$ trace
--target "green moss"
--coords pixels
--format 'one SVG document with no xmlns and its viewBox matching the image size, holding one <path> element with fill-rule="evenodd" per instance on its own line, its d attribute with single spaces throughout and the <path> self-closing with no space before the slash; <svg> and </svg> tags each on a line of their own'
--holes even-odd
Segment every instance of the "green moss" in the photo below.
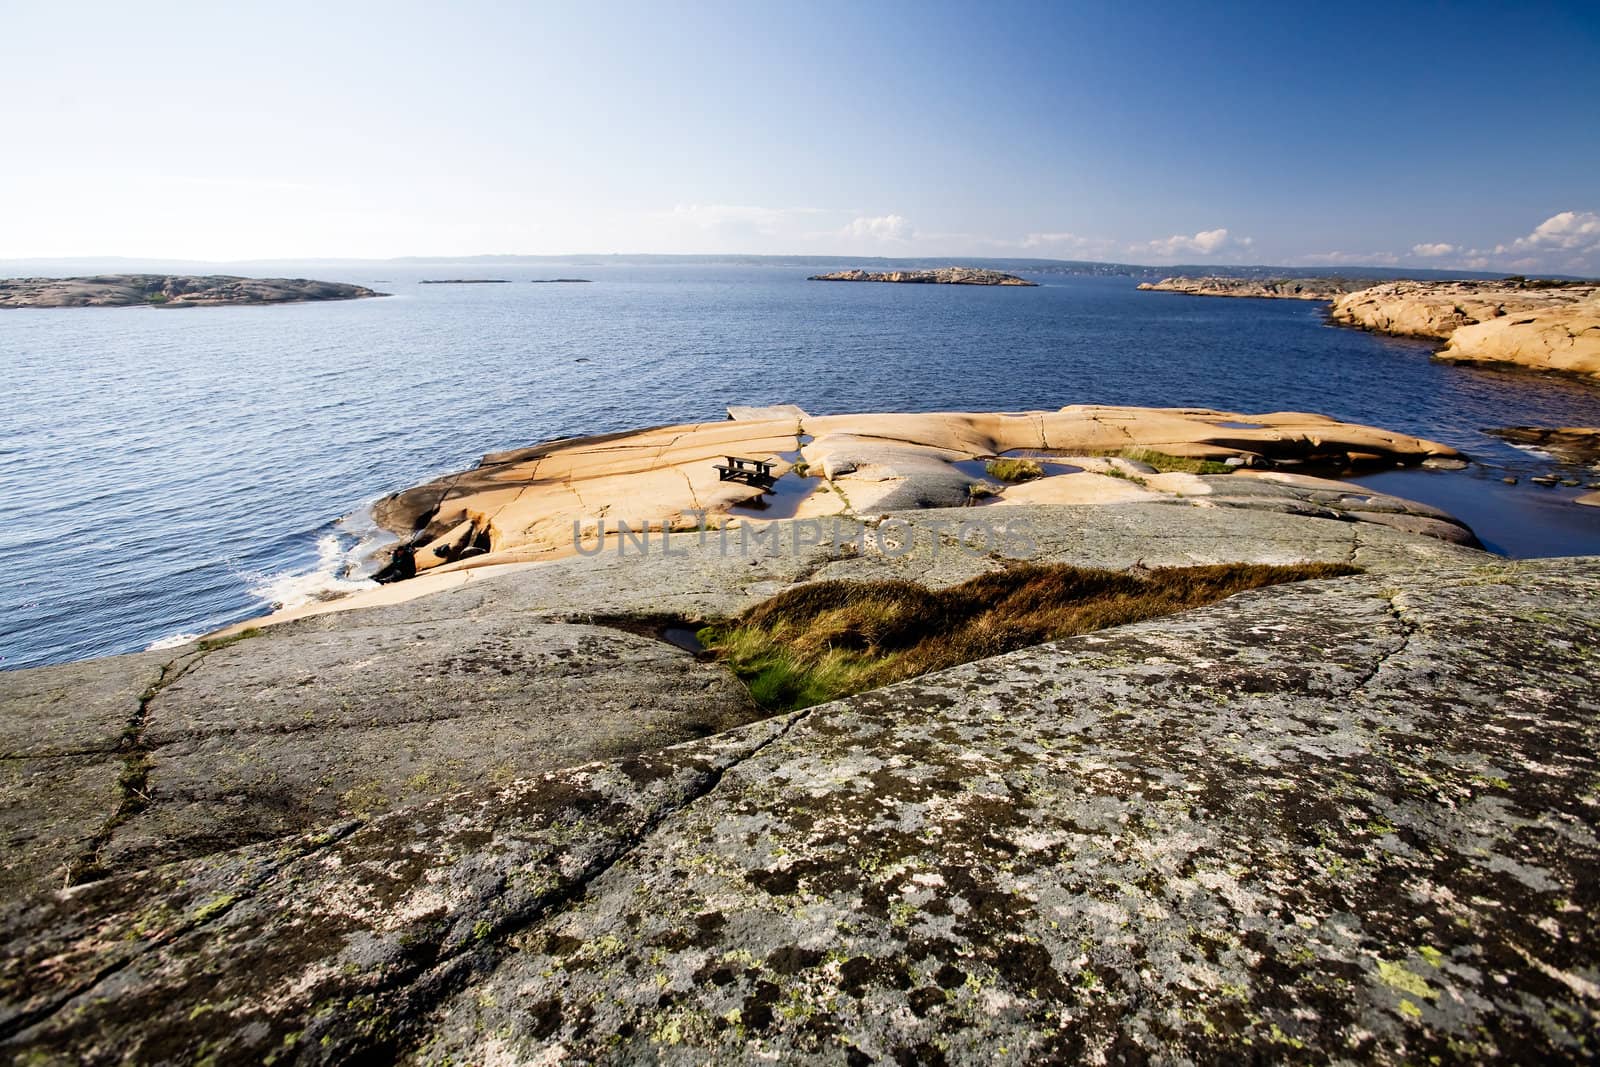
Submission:
<svg viewBox="0 0 1600 1067">
<path fill-rule="evenodd" d="M 1377 964 L 1378 976 L 1384 983 L 1405 994 L 1424 999 L 1431 999 L 1437 994 L 1423 977 L 1407 969 L 1398 962 L 1379 960 Z"/>
<path fill-rule="evenodd" d="M 224 637 L 211 639 L 203 639 L 197 642 L 197 648 L 203 652 L 209 652 L 228 647 L 243 641 L 259 636 L 262 631 L 258 628 L 252 627 Z"/>
<path fill-rule="evenodd" d="M 215 898 L 204 905 L 194 913 L 194 920 L 198 923 L 206 922 L 231 906 L 237 899 L 237 895 L 229 893 Z"/>
</svg>

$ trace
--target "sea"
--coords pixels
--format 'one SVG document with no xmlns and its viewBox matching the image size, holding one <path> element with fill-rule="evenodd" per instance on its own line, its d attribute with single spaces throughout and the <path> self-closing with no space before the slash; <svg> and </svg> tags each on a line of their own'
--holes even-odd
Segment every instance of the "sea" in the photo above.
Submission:
<svg viewBox="0 0 1600 1067">
<path fill-rule="evenodd" d="M 1600 553 L 1600 510 L 1571 503 L 1584 486 L 1539 487 L 1528 477 L 1548 473 L 1594 483 L 1600 476 L 1483 433 L 1503 425 L 1600 426 L 1600 386 L 1568 377 L 1432 363 L 1432 343 L 1388 338 L 1328 325 L 1321 303 L 1142 293 L 1132 277 L 1026 274 L 1038 288 L 810 283 L 805 264 L 599 264 L 588 265 L 305 267 L 272 272 L 359 283 L 393 295 L 380 299 L 267 307 L 1 310 L 0 521 L 0 668 L 20 668 L 166 646 L 272 609 L 370 586 L 370 554 L 385 541 L 367 515 L 378 496 L 475 464 L 482 454 L 561 437 L 724 417 L 728 404 L 798 404 L 809 412 L 1047 409 L 1077 403 L 1211 407 L 1245 413 L 1311 411 L 1445 441 L 1473 457 L 1467 471 L 1387 471 L 1362 480 L 1375 488 L 1443 506 L 1469 523 L 1488 547 L 1509 557 Z M 503 278 L 504 284 L 422 285 L 439 277 Z M 575 275 L 588 284 L 529 284 Z"/>
</svg>

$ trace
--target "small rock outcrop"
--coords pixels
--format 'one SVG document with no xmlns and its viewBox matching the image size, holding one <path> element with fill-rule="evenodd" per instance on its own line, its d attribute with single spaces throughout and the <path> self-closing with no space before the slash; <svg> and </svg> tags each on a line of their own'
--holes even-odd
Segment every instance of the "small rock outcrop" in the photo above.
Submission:
<svg viewBox="0 0 1600 1067">
<path fill-rule="evenodd" d="M 914 284 L 943 284 L 1005 286 L 1034 286 L 1038 284 L 1014 275 L 992 270 L 952 266 L 938 269 L 873 272 L 862 270 L 848 270 L 810 276 L 809 280 L 901 283 Z"/>
<path fill-rule="evenodd" d="M 1140 283 L 1139 290 L 1184 293 L 1192 295 L 1312 300 L 1332 300 L 1367 287 L 1368 281 L 1337 278 L 1282 278 L 1274 279 L 1210 276 L 1191 277 L 1175 276 L 1152 283 Z"/>
<path fill-rule="evenodd" d="M 372 298 L 388 295 L 357 285 L 304 279 L 252 278 L 233 276 L 193 276 L 142 274 L 117 274 L 86 277 L 0 279 L 0 308 L 123 307 L 133 306 L 180 307 L 251 305 Z"/>
<path fill-rule="evenodd" d="M 1513 426 L 1485 430 L 1490 434 L 1516 444 L 1538 448 L 1568 462 L 1583 464 L 1600 464 L 1600 427 L 1556 427 Z"/>
</svg>

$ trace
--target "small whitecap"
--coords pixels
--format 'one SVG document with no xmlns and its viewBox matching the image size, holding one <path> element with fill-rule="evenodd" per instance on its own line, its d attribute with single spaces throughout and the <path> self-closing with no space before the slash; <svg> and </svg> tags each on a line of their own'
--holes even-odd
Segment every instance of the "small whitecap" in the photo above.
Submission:
<svg viewBox="0 0 1600 1067">
<path fill-rule="evenodd" d="M 179 647 L 199 639 L 203 635 L 197 632 L 181 632 L 172 635 L 160 638 L 152 642 L 147 646 L 146 651 L 153 651 L 164 650 Z"/>
<path fill-rule="evenodd" d="M 279 609 L 293 608 L 310 602 L 330 600 L 362 590 L 376 587 L 376 583 L 367 578 L 350 576 L 359 573 L 357 553 L 361 552 L 363 544 L 360 540 L 351 546 L 337 535 L 329 533 L 318 540 L 318 562 L 309 570 L 290 570 L 268 574 L 246 575 L 251 594 Z"/>
</svg>

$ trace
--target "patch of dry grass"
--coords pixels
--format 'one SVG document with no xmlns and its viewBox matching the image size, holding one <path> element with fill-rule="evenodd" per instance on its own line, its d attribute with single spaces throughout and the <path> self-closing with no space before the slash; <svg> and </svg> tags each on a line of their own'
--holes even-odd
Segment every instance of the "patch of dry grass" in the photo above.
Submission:
<svg viewBox="0 0 1600 1067">
<path fill-rule="evenodd" d="M 1097 570 L 1063 565 L 1027 565 L 985 575 L 936 591 L 907 581 L 825 581 L 794 587 L 754 607 L 730 625 L 707 627 L 698 637 L 746 681 L 756 701 L 774 710 L 804 707 L 963 663 L 1058 639 L 1201 606 L 1246 590 L 1288 582 L 1344 576 L 1360 572 L 1343 564 L 1314 563 L 1284 566 L 1237 564 L 1124 571 Z"/>
</svg>

